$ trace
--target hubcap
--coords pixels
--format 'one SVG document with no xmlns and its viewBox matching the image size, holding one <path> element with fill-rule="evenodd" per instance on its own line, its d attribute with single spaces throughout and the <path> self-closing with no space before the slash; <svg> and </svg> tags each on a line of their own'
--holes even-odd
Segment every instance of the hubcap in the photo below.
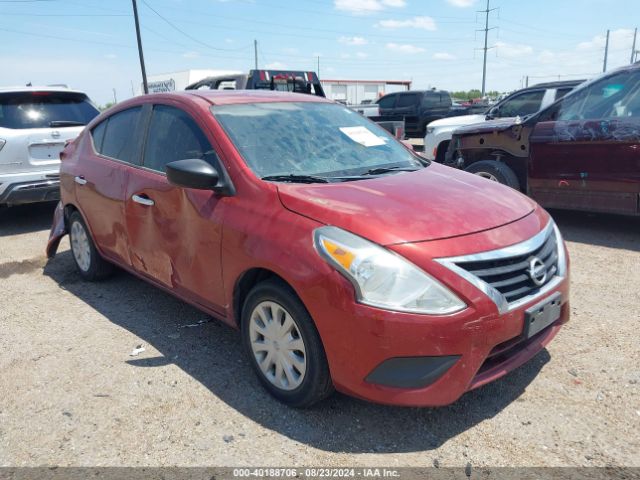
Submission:
<svg viewBox="0 0 640 480">
<path fill-rule="evenodd" d="M 264 301 L 257 305 L 251 314 L 249 329 L 251 347 L 258 366 L 267 380 L 275 386 L 283 390 L 293 390 L 301 384 L 304 378 L 306 370 L 306 349 L 298 327 L 292 316 L 279 304 L 269 301 Z"/>
<path fill-rule="evenodd" d="M 493 174 L 486 172 L 477 172 L 476 175 L 487 179 L 493 181 L 498 182 L 498 179 Z"/>
<path fill-rule="evenodd" d="M 71 248 L 75 259 L 80 269 L 85 273 L 90 267 L 90 248 L 88 236 L 84 228 L 80 223 L 76 221 L 71 225 Z"/>
</svg>

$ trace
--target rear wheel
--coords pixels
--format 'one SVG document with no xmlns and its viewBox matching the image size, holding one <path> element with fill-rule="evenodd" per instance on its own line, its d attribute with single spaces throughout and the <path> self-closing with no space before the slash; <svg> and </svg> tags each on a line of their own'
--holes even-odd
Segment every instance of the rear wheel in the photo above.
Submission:
<svg viewBox="0 0 640 480">
<path fill-rule="evenodd" d="M 508 186 L 516 190 L 520 190 L 520 185 L 517 177 L 514 171 L 508 166 L 501 162 L 493 160 L 482 160 L 484 161 L 475 162 L 465 169 L 467 172 L 472 173 L 492 181 L 498 182 Z"/>
<path fill-rule="evenodd" d="M 97 251 L 82 217 L 79 212 L 75 211 L 69 216 L 69 232 L 72 255 L 78 271 L 85 280 L 94 281 L 105 278 L 113 271 L 113 265 L 104 260 Z"/>
<path fill-rule="evenodd" d="M 262 384 L 272 395 L 285 404 L 295 407 L 307 407 L 321 400 L 330 394 L 333 389 L 325 353 L 319 335 L 311 318 L 306 309 L 295 293 L 284 282 L 268 280 L 255 286 L 248 295 L 242 311 L 242 336 L 244 345 L 252 365 Z"/>
</svg>

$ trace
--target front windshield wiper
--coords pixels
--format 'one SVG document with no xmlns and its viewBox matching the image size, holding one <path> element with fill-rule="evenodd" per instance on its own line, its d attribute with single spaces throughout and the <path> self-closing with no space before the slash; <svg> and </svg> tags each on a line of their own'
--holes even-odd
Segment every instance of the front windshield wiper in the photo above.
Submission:
<svg viewBox="0 0 640 480">
<path fill-rule="evenodd" d="M 76 121 L 68 120 L 55 120 L 57 121 L 53 121 L 49 122 L 49 127 L 54 128 L 68 127 L 77 126 L 84 126 L 87 124 L 85 123 Z"/>
<path fill-rule="evenodd" d="M 378 175 L 391 172 L 412 171 L 416 171 L 420 169 L 419 167 L 411 167 L 395 166 L 390 167 L 381 167 L 373 168 L 362 173 L 359 175 Z"/>
<path fill-rule="evenodd" d="M 288 175 L 270 175 L 262 177 L 262 180 L 271 181 L 281 182 L 300 183 L 329 183 L 329 180 L 325 177 L 316 176 L 310 175 L 300 175 L 290 174 Z"/>
</svg>

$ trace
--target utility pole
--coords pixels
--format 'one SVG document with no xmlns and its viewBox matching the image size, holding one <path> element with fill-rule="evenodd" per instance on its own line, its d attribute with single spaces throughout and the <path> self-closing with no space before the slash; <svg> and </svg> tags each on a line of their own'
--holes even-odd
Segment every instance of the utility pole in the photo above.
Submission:
<svg viewBox="0 0 640 480">
<path fill-rule="evenodd" d="M 255 70 L 258 70 L 258 44 L 257 39 L 254 39 L 254 52 L 255 66 Z"/>
<path fill-rule="evenodd" d="M 480 11 L 477 13 L 485 13 L 485 28 L 480 31 L 484 31 L 484 45 L 483 66 L 482 87 L 481 96 L 484 97 L 486 88 L 486 73 L 487 53 L 488 49 L 494 47 L 488 47 L 488 35 L 489 31 L 496 27 L 489 28 L 489 15 L 491 11 L 497 10 L 497 8 L 490 9 L 490 0 L 487 0 L 486 10 Z"/>
<path fill-rule="evenodd" d="M 638 29 L 636 28 L 635 28 L 632 47 L 630 63 L 634 63 L 634 61 L 636 50 L 636 42 Z"/>
<path fill-rule="evenodd" d="M 141 67 L 143 83 L 143 89 L 145 94 L 148 94 L 148 87 L 147 78 L 144 59 L 142 45 L 137 7 L 136 0 L 132 0 L 134 14 L 134 18 L 136 30 L 137 40 L 139 56 Z"/>
<path fill-rule="evenodd" d="M 603 72 L 606 72 L 607 66 L 608 52 L 609 46 L 609 42 L 610 30 L 607 30 L 604 57 L 603 68 Z"/>
<path fill-rule="evenodd" d="M 526 89 L 529 85 L 529 77 L 527 74 L 525 83 L 525 87 Z"/>
<path fill-rule="evenodd" d="M 117 89 L 113 88 L 113 92 L 114 104 L 117 104 L 117 97 L 116 90 Z"/>
</svg>

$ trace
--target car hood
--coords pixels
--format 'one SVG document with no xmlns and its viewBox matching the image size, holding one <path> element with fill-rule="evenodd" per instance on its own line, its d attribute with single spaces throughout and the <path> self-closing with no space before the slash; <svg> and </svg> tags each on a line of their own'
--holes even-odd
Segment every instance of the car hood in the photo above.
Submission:
<svg viewBox="0 0 640 480">
<path fill-rule="evenodd" d="M 279 183 L 277 188 L 282 203 L 287 209 L 325 224 L 339 227 L 383 245 L 434 240 L 470 234 L 494 228 L 519 220 L 532 212 L 537 207 L 534 202 L 518 192 L 495 182 L 452 168 L 433 163 L 426 168 L 415 172 L 404 172 L 367 180 L 327 184 L 293 184 Z"/>
<path fill-rule="evenodd" d="M 486 115 L 482 114 L 476 114 L 474 115 L 466 115 L 450 117 L 446 117 L 432 122 L 427 126 L 438 128 L 442 127 L 461 126 L 473 124 L 486 121 Z"/>
<path fill-rule="evenodd" d="M 509 129 L 514 126 L 522 125 L 522 121 L 520 117 L 507 117 L 509 118 L 504 118 L 487 121 L 470 125 L 463 126 L 455 130 L 455 134 L 460 134 L 464 135 L 469 134 L 484 133 L 501 132 Z"/>
</svg>

